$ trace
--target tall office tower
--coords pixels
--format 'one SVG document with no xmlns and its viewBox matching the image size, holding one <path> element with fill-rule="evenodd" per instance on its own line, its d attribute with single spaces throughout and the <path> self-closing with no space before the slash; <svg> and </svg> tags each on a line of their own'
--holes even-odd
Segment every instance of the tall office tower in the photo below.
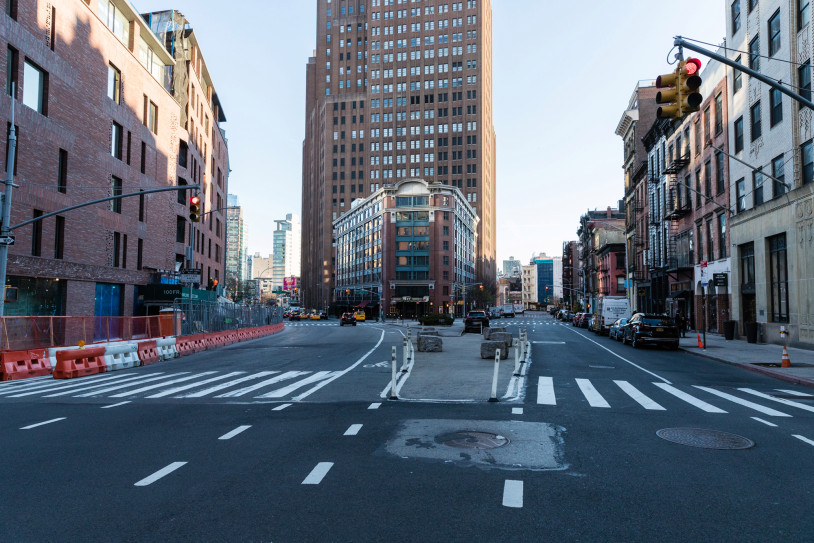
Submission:
<svg viewBox="0 0 814 543">
<path fill-rule="evenodd" d="M 226 255 L 226 291 L 229 298 L 234 299 L 241 290 L 241 283 L 248 279 L 246 271 L 247 263 L 245 225 L 241 206 L 237 195 L 227 194 L 226 227 L 227 232 Z"/>
<path fill-rule="evenodd" d="M 476 251 L 476 281 L 494 290 L 496 273 L 495 185 L 495 135 L 492 120 L 492 14 L 489 0 L 407 2 L 403 0 L 317 0 L 317 43 L 314 56 L 309 58 L 306 69 L 306 127 L 303 145 L 302 222 L 302 292 L 305 306 L 320 307 L 329 302 L 335 280 L 332 221 L 350 210 L 353 200 L 366 197 L 380 188 L 413 177 L 458 187 L 479 215 Z"/>
<path fill-rule="evenodd" d="M 273 233 L 272 280 L 274 290 L 285 290 L 287 283 L 286 279 L 293 277 L 299 278 L 301 271 L 301 225 L 298 216 L 289 213 L 284 220 L 275 220 L 277 228 Z"/>
</svg>

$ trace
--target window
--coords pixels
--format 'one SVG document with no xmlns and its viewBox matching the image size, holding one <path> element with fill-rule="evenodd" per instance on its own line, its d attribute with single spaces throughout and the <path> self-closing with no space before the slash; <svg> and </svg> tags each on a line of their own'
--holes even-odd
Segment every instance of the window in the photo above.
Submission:
<svg viewBox="0 0 814 543">
<path fill-rule="evenodd" d="M 787 253 L 786 248 L 786 235 L 784 233 L 768 238 L 770 261 L 770 290 L 772 322 L 789 322 L 788 305 L 789 296 L 788 291 Z"/>
<path fill-rule="evenodd" d="M 112 64 L 109 64 L 108 69 L 108 97 L 116 103 L 120 103 L 121 91 L 121 71 Z"/>
<path fill-rule="evenodd" d="M 137 243 L 137 265 L 136 270 L 142 270 L 143 266 L 143 239 L 138 238 Z"/>
<path fill-rule="evenodd" d="M 741 27 L 741 23 L 740 14 L 741 16 L 740 7 L 740 0 L 735 0 L 731 6 L 731 16 L 732 32 L 733 36 Z"/>
<path fill-rule="evenodd" d="M 749 44 L 749 67 L 758 72 L 760 67 L 759 44 L 759 36 L 756 36 Z"/>
<path fill-rule="evenodd" d="M 146 173 L 147 146 L 145 141 L 141 141 L 140 167 L 140 171 L 142 174 Z"/>
<path fill-rule="evenodd" d="M 32 224 L 32 237 L 31 256 L 41 256 L 42 242 L 42 219 L 33 223 Z M 37 218 L 43 216 L 43 211 L 41 210 L 33 209 L 33 218 Z"/>
<path fill-rule="evenodd" d="M 706 221 L 707 241 L 706 253 L 707 255 L 707 261 L 714 261 L 713 242 L 714 238 L 713 233 L 712 219 Z"/>
<path fill-rule="evenodd" d="M 760 138 L 762 134 L 761 115 L 761 105 L 759 100 L 750 109 L 750 117 L 751 125 L 750 129 L 751 141 L 755 141 L 756 139 Z"/>
<path fill-rule="evenodd" d="M 56 218 L 54 238 L 54 259 L 63 259 L 64 251 L 65 229 L 65 218 L 61 216 L 57 216 Z"/>
<path fill-rule="evenodd" d="M 186 221 L 183 216 L 177 216 L 176 221 L 176 243 L 185 243 L 185 229 Z"/>
<path fill-rule="evenodd" d="M 782 93 L 777 89 L 771 89 L 769 94 L 770 98 L 770 128 L 781 122 L 783 118 L 782 103 Z"/>
<path fill-rule="evenodd" d="M 786 187 L 784 173 L 784 155 L 781 155 L 772 160 L 772 175 L 775 179 L 773 181 L 773 198 L 777 198 L 786 192 Z M 805 170 L 805 163 L 803 167 Z"/>
<path fill-rule="evenodd" d="M 724 156 L 722 152 L 717 152 L 715 156 L 716 162 L 716 195 L 720 195 L 725 191 L 724 162 Z"/>
<path fill-rule="evenodd" d="M 112 266 L 118 268 L 120 265 L 121 241 L 121 234 L 118 232 L 113 232 L 113 261 Z"/>
<path fill-rule="evenodd" d="M 156 104 L 148 100 L 146 96 L 144 98 L 144 119 L 143 123 L 153 134 L 157 134 L 158 124 L 158 108 Z"/>
<path fill-rule="evenodd" d="M 739 246 L 740 258 L 740 282 L 742 287 L 742 291 L 753 291 L 754 287 L 755 277 L 754 246 L 753 241 Z"/>
<path fill-rule="evenodd" d="M 718 135 L 722 133 L 723 125 L 723 115 L 722 98 L 722 94 L 720 93 L 715 96 L 715 134 Z"/>
<path fill-rule="evenodd" d="M 57 190 L 62 193 L 67 193 L 67 179 L 68 157 L 67 151 L 63 149 L 59 149 L 57 181 Z"/>
<path fill-rule="evenodd" d="M 120 160 L 122 159 L 122 141 L 123 133 L 122 126 L 114 121 L 112 122 L 111 139 L 111 156 Z"/>
<path fill-rule="evenodd" d="M 798 30 L 799 30 L 806 26 L 810 21 L 810 0 L 798 0 L 797 3 L 798 18 L 797 16 Z"/>
<path fill-rule="evenodd" d="M 15 20 L 17 19 L 17 0 L 5 0 L 5 13 L 11 18 Z"/>
<path fill-rule="evenodd" d="M 6 78 L 6 94 L 11 95 L 12 93 L 12 86 L 18 84 L 18 53 L 16 49 L 10 46 L 7 49 Z"/>
<path fill-rule="evenodd" d="M 706 161 L 704 165 L 704 193 L 708 200 L 712 195 L 712 189 L 711 166 L 711 161 Z"/>
<path fill-rule="evenodd" d="M 745 180 L 746 179 L 742 178 L 735 182 L 736 194 L 736 211 L 741 212 L 746 209 L 745 194 Z"/>
<path fill-rule="evenodd" d="M 739 70 L 733 70 L 733 94 L 742 88 L 742 72 Z M 734 61 L 741 65 L 741 57 L 740 54 Z"/>
<path fill-rule="evenodd" d="M 743 117 L 739 117 L 733 124 L 734 132 L 734 149 L 735 153 L 742 151 L 744 146 L 743 135 Z"/>
<path fill-rule="evenodd" d="M 798 68 L 798 88 L 797 90 L 800 95 L 808 100 L 811 100 L 811 64 L 810 59 Z"/>
<path fill-rule="evenodd" d="M 773 56 L 780 50 L 781 46 L 780 23 L 780 10 L 778 9 L 771 17 L 768 21 L 768 34 L 769 38 L 768 47 L 768 55 Z"/>
<path fill-rule="evenodd" d="M 810 140 L 801 145 L 801 160 L 802 166 L 801 177 L 801 181 L 803 185 L 811 183 L 814 179 L 814 155 L 813 140 Z"/>
<path fill-rule="evenodd" d="M 699 222 L 697 225 L 697 240 L 698 242 L 697 261 L 700 264 L 703 260 L 703 243 L 702 230 L 702 226 Z"/>
<path fill-rule="evenodd" d="M 183 140 L 179 140 L 178 165 L 184 168 L 187 168 L 188 160 L 188 146 L 187 142 Z"/>
<path fill-rule="evenodd" d="M 753 189 L 754 207 L 764 204 L 763 183 L 764 179 L 763 175 L 761 171 L 754 171 L 753 174 Z"/>
<path fill-rule="evenodd" d="M 145 195 L 140 193 L 139 198 L 138 222 L 145 222 Z M 140 192 L 144 192 L 141 189 Z"/>
<path fill-rule="evenodd" d="M 726 215 L 721 213 L 718 217 L 718 239 L 719 259 L 723 259 L 727 257 L 726 229 Z"/>
<path fill-rule="evenodd" d="M 704 131 L 704 142 L 705 146 L 709 144 L 710 140 L 710 107 L 706 107 L 703 113 Z"/>
<path fill-rule="evenodd" d="M 116 176 L 112 176 L 111 189 L 112 191 L 111 196 L 118 196 L 123 194 L 122 189 L 122 180 Z M 122 212 L 122 199 L 117 199 L 113 200 L 110 200 L 111 211 L 121 214 Z"/>
<path fill-rule="evenodd" d="M 751 13 L 757 6 L 758 0 L 748 0 L 748 5 L 747 10 L 748 8 L 748 13 Z"/>
<path fill-rule="evenodd" d="M 47 108 L 48 74 L 26 58 L 24 65 L 23 98 L 23 104 L 43 115 L 47 117 Z"/>
</svg>

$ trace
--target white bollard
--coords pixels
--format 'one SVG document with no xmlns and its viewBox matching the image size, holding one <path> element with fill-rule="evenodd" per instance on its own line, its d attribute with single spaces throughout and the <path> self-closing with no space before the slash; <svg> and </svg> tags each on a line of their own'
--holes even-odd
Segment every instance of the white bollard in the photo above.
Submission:
<svg viewBox="0 0 814 543">
<path fill-rule="evenodd" d="M 520 376 L 520 360 L 521 340 L 516 338 L 512 340 L 515 353 L 515 363 L 513 376 Z"/>
<path fill-rule="evenodd" d="M 396 392 L 397 358 L 397 351 L 394 345 L 391 352 L 391 364 L 392 368 L 391 375 L 391 390 L 389 398 L 391 400 L 397 400 L 398 398 Z"/>
<path fill-rule="evenodd" d="M 401 373 L 406 373 L 409 362 L 410 350 L 410 346 L 411 344 L 406 337 L 403 340 L 403 362 L 401 370 Z"/>
<path fill-rule="evenodd" d="M 499 369 L 500 358 L 501 352 L 498 348 L 495 355 L 495 362 L 492 385 L 491 396 L 488 401 L 491 402 L 498 402 L 497 393 L 497 385 Z"/>
</svg>

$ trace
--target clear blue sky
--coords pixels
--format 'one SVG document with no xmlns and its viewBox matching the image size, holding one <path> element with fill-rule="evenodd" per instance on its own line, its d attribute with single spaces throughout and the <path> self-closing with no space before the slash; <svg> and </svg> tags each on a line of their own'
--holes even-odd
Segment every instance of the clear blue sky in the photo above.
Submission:
<svg viewBox="0 0 814 543">
<path fill-rule="evenodd" d="M 622 141 L 614 132 L 638 80 L 647 81 L 671 70 L 666 61 L 675 35 L 721 44 L 725 33 L 726 1 L 688 0 L 680 4 L 642 0 L 615 2 L 568 2 L 533 0 L 493 0 L 494 123 L 497 134 L 497 198 L 498 264 L 511 255 L 526 263 L 534 251 L 560 255 L 562 242 L 574 238 L 579 216 L 586 210 L 614 206 L 623 196 Z M 239 197 L 248 226 L 248 252 L 268 255 L 272 250 L 273 221 L 301 210 L 301 148 L 304 131 L 305 64 L 315 48 L 315 0 L 244 0 L 227 4 L 213 0 L 132 0 L 139 12 L 178 9 L 193 24 L 228 120 L 224 126 L 229 140 L 231 169 L 228 189 Z"/>
</svg>

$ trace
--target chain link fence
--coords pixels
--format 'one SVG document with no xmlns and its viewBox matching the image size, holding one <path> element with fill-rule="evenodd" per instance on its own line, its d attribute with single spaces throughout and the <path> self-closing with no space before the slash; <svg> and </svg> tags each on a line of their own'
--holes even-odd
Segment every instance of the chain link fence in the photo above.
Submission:
<svg viewBox="0 0 814 543">
<path fill-rule="evenodd" d="M 180 325 L 180 330 L 176 330 L 176 335 L 188 335 L 201 333 L 216 332 L 277 324 L 283 321 L 283 310 L 277 307 L 260 305 L 248 305 L 221 303 L 209 301 L 194 301 L 175 299 L 172 309 L 179 318 L 175 318 L 176 328 Z"/>
</svg>

